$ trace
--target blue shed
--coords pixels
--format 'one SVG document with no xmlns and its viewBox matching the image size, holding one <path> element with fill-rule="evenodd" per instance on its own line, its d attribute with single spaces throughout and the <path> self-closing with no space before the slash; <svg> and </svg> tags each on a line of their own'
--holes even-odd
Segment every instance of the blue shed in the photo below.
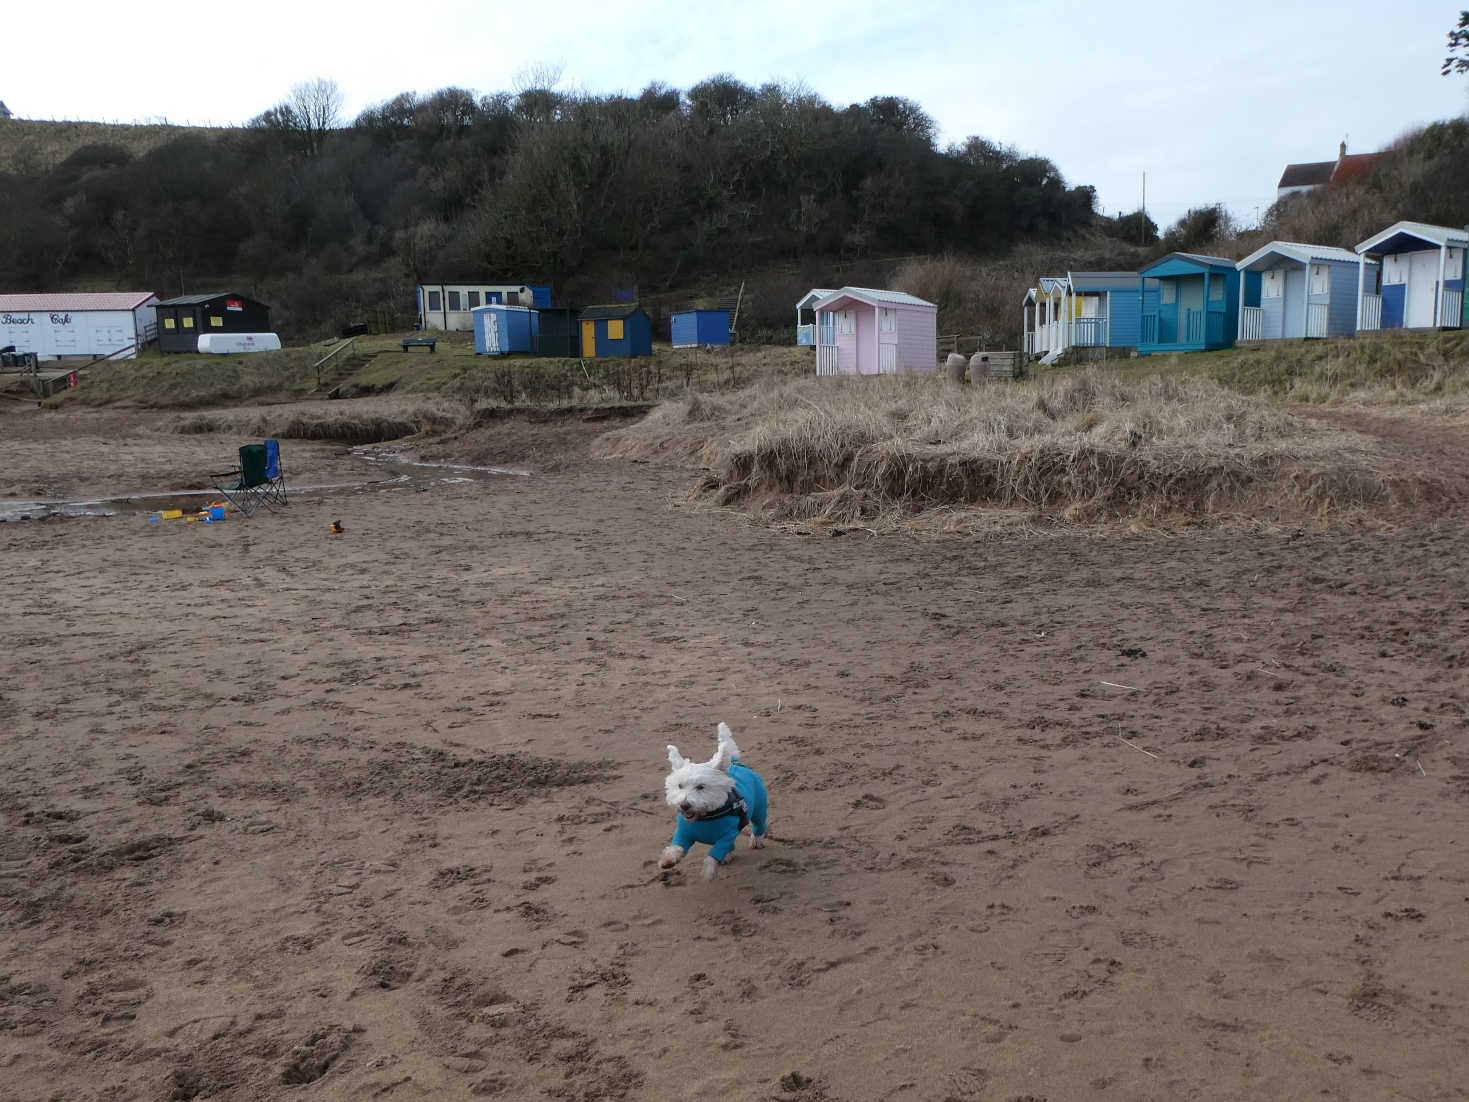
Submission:
<svg viewBox="0 0 1469 1102">
<path fill-rule="evenodd" d="M 537 311 L 529 307 L 492 304 L 471 310 L 476 354 L 497 355 L 520 352 L 530 352 L 538 345 L 539 328 Z"/>
<path fill-rule="evenodd" d="M 720 309 L 697 309 L 673 313 L 670 318 L 671 345 L 676 348 L 693 347 L 705 345 L 726 345 L 730 343 L 729 311 Z"/>
<path fill-rule="evenodd" d="M 581 355 L 585 357 L 632 357 L 652 355 L 651 321 L 636 303 L 586 307 L 579 316 Z"/>
<path fill-rule="evenodd" d="M 526 285 L 532 293 L 533 305 L 538 308 L 551 307 L 551 290 L 549 286 L 545 285 Z"/>
<path fill-rule="evenodd" d="M 1229 348 L 1236 342 L 1242 274 L 1230 259 L 1174 251 L 1139 272 L 1139 294 L 1142 301 L 1141 330 L 1138 351 L 1141 355 Z M 1257 272 L 1243 273 L 1247 286 L 1257 287 L 1260 278 Z"/>
<path fill-rule="evenodd" d="M 1237 263 L 1245 281 L 1239 307 L 1238 341 L 1251 341 L 1352 336 L 1356 329 L 1357 296 L 1361 267 L 1357 253 L 1346 249 L 1289 242 L 1273 241 Z M 1368 277 L 1375 287 L 1376 261 L 1367 266 Z"/>
</svg>

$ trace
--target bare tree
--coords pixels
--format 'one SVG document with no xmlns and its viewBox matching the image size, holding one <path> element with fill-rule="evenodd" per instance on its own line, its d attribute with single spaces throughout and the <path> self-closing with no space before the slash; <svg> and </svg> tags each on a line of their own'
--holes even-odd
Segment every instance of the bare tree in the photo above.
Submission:
<svg viewBox="0 0 1469 1102">
<path fill-rule="evenodd" d="M 284 105 L 290 108 L 304 137 L 308 153 L 314 155 L 319 152 L 327 132 L 340 126 L 344 97 L 340 87 L 331 79 L 319 77 L 313 80 L 292 85 L 289 98 Z"/>
</svg>

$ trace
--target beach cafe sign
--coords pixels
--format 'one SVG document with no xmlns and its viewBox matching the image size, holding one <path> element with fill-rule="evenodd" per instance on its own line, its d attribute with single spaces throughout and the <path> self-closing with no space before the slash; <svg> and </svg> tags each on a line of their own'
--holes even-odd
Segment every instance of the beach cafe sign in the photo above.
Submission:
<svg viewBox="0 0 1469 1102">
<path fill-rule="evenodd" d="M 27 314 L 16 314 L 6 313 L 0 313 L 0 325 L 6 326 L 27 325 L 32 325 L 36 323 L 35 315 Z M 49 321 L 54 326 L 63 326 L 70 325 L 73 320 L 69 313 L 49 313 Z"/>
</svg>

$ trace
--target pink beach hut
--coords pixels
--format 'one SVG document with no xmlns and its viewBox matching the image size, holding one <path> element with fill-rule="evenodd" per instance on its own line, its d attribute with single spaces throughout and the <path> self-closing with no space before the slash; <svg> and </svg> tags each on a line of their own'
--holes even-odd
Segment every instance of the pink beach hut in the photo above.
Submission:
<svg viewBox="0 0 1469 1102">
<path fill-rule="evenodd" d="M 868 375 L 905 373 L 934 374 L 937 369 L 936 330 L 937 305 L 902 292 L 856 287 L 847 287 L 827 292 L 810 306 L 814 312 L 817 375 Z"/>
</svg>

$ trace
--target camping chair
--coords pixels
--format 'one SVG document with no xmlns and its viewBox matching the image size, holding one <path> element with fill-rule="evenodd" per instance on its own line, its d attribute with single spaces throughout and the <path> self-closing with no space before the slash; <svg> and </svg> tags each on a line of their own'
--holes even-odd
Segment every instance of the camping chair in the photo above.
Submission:
<svg viewBox="0 0 1469 1102">
<path fill-rule="evenodd" d="M 261 444 L 246 444 L 239 448 L 239 467 L 232 471 L 216 473 L 210 476 L 215 487 L 235 509 L 249 519 L 262 504 L 272 511 L 287 504 L 284 476 L 280 466 L 278 442 L 271 440 Z"/>
</svg>

